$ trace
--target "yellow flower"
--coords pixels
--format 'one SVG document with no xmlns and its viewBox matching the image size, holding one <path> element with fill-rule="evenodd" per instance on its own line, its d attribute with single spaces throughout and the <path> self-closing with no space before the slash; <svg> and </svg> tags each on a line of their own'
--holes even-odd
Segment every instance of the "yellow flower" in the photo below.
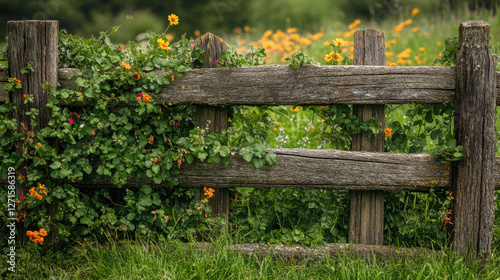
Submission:
<svg viewBox="0 0 500 280">
<path fill-rule="evenodd" d="M 172 25 L 178 25 L 179 23 L 179 19 L 177 15 L 173 14 L 172 14 L 168 16 L 168 20 L 171 26 Z"/>
<path fill-rule="evenodd" d="M 273 129 L 274 132 L 278 131 L 278 130 L 275 126 Z"/>
<path fill-rule="evenodd" d="M 393 52 L 386 52 L 386 56 L 388 57 L 392 57 L 393 56 Z"/>
<path fill-rule="evenodd" d="M 419 9 L 418 8 L 414 8 L 411 12 L 411 15 L 414 17 L 420 13 Z"/>
<path fill-rule="evenodd" d="M 420 47 L 419 50 L 421 52 L 425 52 L 425 48 L 424 47 Z"/>
<path fill-rule="evenodd" d="M 205 203 L 209 202 L 208 201 L 208 199 L 206 198 L 202 201 Z"/>
<path fill-rule="evenodd" d="M 388 66 L 397 66 L 395 63 L 391 62 L 387 63 Z"/>
<path fill-rule="evenodd" d="M 334 52 L 330 52 L 329 54 L 324 57 L 324 60 L 328 63 L 332 62 L 334 58 Z"/>
<path fill-rule="evenodd" d="M 280 125 L 282 123 L 275 121 L 275 125 Z"/>
<path fill-rule="evenodd" d="M 335 52 L 334 55 L 335 60 L 336 58 L 337 63 L 341 63 L 344 59 L 341 55 L 340 57 L 340 54 Z"/>
<path fill-rule="evenodd" d="M 169 43 L 168 41 L 166 42 L 161 38 L 157 40 L 157 44 L 158 43 L 160 48 L 164 50 L 168 50 L 169 48 Z"/>
<path fill-rule="evenodd" d="M 337 38 L 331 42 L 334 45 L 342 48 L 345 44 L 345 41 L 343 39 Z"/>
<path fill-rule="evenodd" d="M 137 81 L 140 79 L 140 75 L 136 72 L 135 73 L 134 71 L 133 76 L 136 82 Z"/>
<path fill-rule="evenodd" d="M 287 33 L 293 33 L 297 32 L 297 28 L 288 28 L 287 31 Z"/>
<path fill-rule="evenodd" d="M 384 131 L 386 137 L 392 138 L 393 133 L 391 128 L 386 128 Z"/>
<path fill-rule="evenodd" d="M 128 70 L 132 69 L 131 68 L 130 64 L 129 64 L 124 61 L 121 63 L 124 68 Z"/>
<path fill-rule="evenodd" d="M 44 190 L 45 188 L 45 184 L 40 184 L 39 186 L 40 190 Z"/>
</svg>

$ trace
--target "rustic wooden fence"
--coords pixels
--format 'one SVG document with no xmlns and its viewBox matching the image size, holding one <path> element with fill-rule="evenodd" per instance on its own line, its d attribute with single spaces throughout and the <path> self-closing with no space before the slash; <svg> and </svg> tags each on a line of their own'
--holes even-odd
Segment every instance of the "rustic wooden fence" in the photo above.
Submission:
<svg viewBox="0 0 500 280">
<path fill-rule="evenodd" d="M 353 136 L 352 151 L 292 149 L 272 149 L 277 155 L 277 165 L 256 169 L 239 156 L 231 156 L 228 166 L 196 162 L 184 168 L 178 178 L 180 187 L 216 187 L 216 196 L 210 202 L 214 212 L 228 216 L 229 187 L 339 189 L 352 191 L 349 240 L 353 243 L 380 245 L 383 241 L 383 192 L 396 190 L 429 191 L 432 186 L 437 190 L 452 190 L 455 197 L 453 204 L 453 237 L 455 250 L 462 253 L 469 252 L 474 256 L 491 251 L 494 210 L 494 189 L 500 189 L 500 158 L 496 158 L 495 124 L 497 95 L 500 91 L 500 73 L 496 72 L 496 62 L 488 47 L 490 30 L 489 24 L 482 21 L 471 21 L 460 24 L 460 49 L 457 55 L 457 67 L 385 67 L 385 36 L 383 32 L 371 29 L 356 31 L 354 43 L 354 66 L 326 66 L 310 65 L 294 70 L 285 65 L 209 69 L 227 46 L 220 39 L 209 33 L 199 38 L 193 45 L 198 45 L 205 49 L 206 69 L 192 70 L 157 94 L 156 101 L 174 104 L 189 104 L 197 106 L 195 124 L 201 127 L 209 126 L 211 131 L 218 132 L 227 127 L 227 105 L 308 105 L 353 104 L 355 113 L 363 122 L 375 118 L 378 122 L 385 123 L 384 104 L 409 104 L 455 103 L 455 134 L 468 156 L 454 164 L 448 164 L 426 154 L 383 153 L 384 136 L 368 138 L 362 134 Z M 9 57 L 9 69 L 0 69 L 0 101 L 10 100 L 20 105 L 18 120 L 28 126 L 28 130 L 36 130 L 46 125 L 48 114 L 45 106 L 48 93 L 42 90 L 43 81 L 63 87 L 73 87 L 76 69 L 57 69 L 58 21 L 16 21 L 8 23 Z M 71 182 L 82 188 L 106 187 L 112 185 L 108 177 L 85 182 Z M 3 90 L 8 77 L 19 77 L 22 81 L 22 89 L 9 94 Z M 24 113 L 34 107 L 40 110 L 40 121 L 38 127 L 29 127 L 30 121 Z M 146 178 L 129 178 L 128 185 L 157 184 Z M 34 104 L 23 104 L 23 94 L 34 94 Z M 22 74 L 21 69 L 31 60 L 34 72 Z M 25 186 L 18 186 L 19 195 Z M 169 75 L 165 71 L 158 74 Z"/>
</svg>

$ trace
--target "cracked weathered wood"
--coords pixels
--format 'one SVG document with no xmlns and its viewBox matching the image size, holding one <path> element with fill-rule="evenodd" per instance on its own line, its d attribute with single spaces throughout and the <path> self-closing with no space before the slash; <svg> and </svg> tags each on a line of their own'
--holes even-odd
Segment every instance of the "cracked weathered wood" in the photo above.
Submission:
<svg viewBox="0 0 500 280">
<path fill-rule="evenodd" d="M 397 258 L 403 262 L 405 258 L 416 259 L 429 257 L 430 255 L 439 256 L 439 252 L 424 248 L 400 248 L 384 245 L 374 245 L 352 244 L 340 243 L 326 244 L 320 247 L 307 247 L 300 245 L 285 245 L 281 244 L 275 245 L 270 245 L 250 244 L 240 244 L 226 245 L 225 247 L 234 253 L 244 256 L 253 256 L 262 259 L 268 256 L 279 257 L 287 261 L 317 260 L 328 257 L 333 258 L 341 258 L 346 257 L 350 258 L 363 259 L 370 261 L 376 258 L 379 260 L 385 260 Z M 189 245 L 185 245 L 185 249 L 191 249 L 197 252 L 210 252 L 214 246 L 210 243 L 197 243 Z"/>
<path fill-rule="evenodd" d="M 493 233 L 494 207 L 494 201 L 496 138 L 496 108 L 495 104 L 496 96 L 495 86 L 496 81 L 495 72 L 497 63 L 489 48 L 490 25 L 483 21 L 468 21 L 460 25 L 459 34 L 459 50 L 457 54 L 457 93 L 455 97 L 455 133 L 458 145 L 464 146 L 463 152 L 468 154 L 453 167 L 452 178 L 452 187 L 454 199 L 452 214 L 453 229 L 452 233 L 455 251 L 475 257 L 484 257 L 488 259 L 491 252 Z"/>
<path fill-rule="evenodd" d="M 228 118 L 227 115 L 227 108 L 220 106 L 208 106 L 202 105 L 196 107 L 195 126 L 205 129 L 209 132 L 221 133 L 221 131 L 227 129 Z M 191 46 L 193 49 L 197 46 L 204 50 L 204 57 L 205 61 L 201 67 L 210 69 L 216 67 L 215 61 L 217 61 L 223 52 L 228 49 L 227 44 L 220 38 L 211 33 L 207 33 L 202 36 L 193 42 Z M 213 197 L 209 198 L 208 204 L 212 210 L 211 215 L 212 217 L 220 215 L 226 220 L 225 229 L 228 230 L 229 220 L 229 189 L 225 188 L 218 188 L 217 186 L 213 186 L 214 190 Z M 205 197 L 203 188 L 201 188 L 198 195 L 197 198 L 203 200 Z M 201 187 L 206 186 L 202 183 L 199 183 Z M 214 83 L 217 81 L 209 81 L 208 83 Z"/>
<path fill-rule="evenodd" d="M 310 65 L 294 70 L 290 69 L 288 65 L 267 65 L 261 66 L 232 68 L 198 69 L 188 71 L 183 74 L 184 78 L 176 79 L 175 83 L 167 86 L 158 94 L 157 101 L 174 104 L 237 105 L 314 105 L 337 104 L 405 104 L 409 103 L 426 104 L 453 103 L 456 86 L 456 71 L 454 67 L 400 66 L 396 67 L 384 66 L 328 66 Z M 74 85 L 76 69 L 62 68 L 59 71 L 59 82 L 62 88 L 70 88 Z M 2 92 L 6 79 L 2 79 L 0 68 L 0 101 L 5 101 L 6 96 Z M 497 72 L 497 84 L 496 91 L 500 94 L 500 72 Z M 161 75 L 169 75 L 164 71 L 154 71 Z M 500 105 L 500 97 L 497 97 L 497 104 Z"/>
<path fill-rule="evenodd" d="M 383 245 L 384 217 L 384 195 L 383 191 L 371 191 L 351 191 L 350 221 L 349 224 L 349 242 L 371 245 Z M 385 44 L 385 33 L 373 29 L 357 30 L 354 35 L 354 65 L 386 65 Z M 385 143 L 384 138 L 384 133 L 380 133 L 376 136 L 368 138 L 365 132 L 352 135 L 352 151 L 359 151 L 383 152 Z M 369 122 L 372 118 L 381 124 L 382 131 L 385 127 L 385 104 L 362 104 L 353 106 L 353 115 L 358 117 L 362 122 Z"/>
<path fill-rule="evenodd" d="M 46 106 L 47 102 L 48 92 L 42 90 L 44 82 L 57 86 L 58 60 L 58 21 L 41 21 L 29 20 L 27 21 L 9 21 L 7 25 L 8 33 L 8 48 L 9 72 L 8 76 L 21 80 L 22 88 L 14 91 L 10 95 L 10 101 L 19 105 L 19 110 L 15 117 L 17 121 L 19 133 L 25 134 L 25 138 L 18 142 L 16 150 L 19 154 L 23 154 L 23 141 L 31 145 L 37 140 L 33 138 L 33 132 L 41 129 L 47 125 L 49 120 L 49 111 Z M 16 184 L 16 196 L 27 195 L 27 185 L 25 180 L 23 183 Z M 35 121 L 39 124 L 32 125 L 31 120 L 31 116 L 26 115 L 32 108 L 40 111 Z M 26 177 L 26 171 L 30 163 L 29 160 L 17 169 L 18 175 Z M 25 104 L 25 95 L 33 96 L 33 103 Z M 34 70 L 27 73 L 21 72 L 29 63 Z M 19 228 L 19 232 L 24 232 L 23 223 L 18 223 Z M 26 241 L 26 236 L 22 234 L 20 236 L 21 241 Z M 54 232 L 47 238 L 52 240 L 54 236 Z M 5 73 L 0 76 L 5 79 Z M 31 182 L 33 185 L 37 182 Z"/>
</svg>

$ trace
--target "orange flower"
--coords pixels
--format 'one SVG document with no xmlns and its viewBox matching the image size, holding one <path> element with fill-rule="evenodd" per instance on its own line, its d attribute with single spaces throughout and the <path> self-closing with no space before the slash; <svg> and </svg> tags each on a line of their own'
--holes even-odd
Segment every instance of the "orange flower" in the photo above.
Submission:
<svg viewBox="0 0 500 280">
<path fill-rule="evenodd" d="M 23 94 L 25 95 L 22 97 L 27 98 L 31 95 L 27 94 Z"/>
<path fill-rule="evenodd" d="M 131 68 L 130 64 L 129 64 L 124 61 L 120 64 L 125 68 L 125 69 L 130 70 Z"/>
<path fill-rule="evenodd" d="M 209 202 L 207 201 L 209 200 L 205 198 L 203 201 L 205 203 Z"/>
<path fill-rule="evenodd" d="M 156 158 L 153 158 L 153 163 L 157 163 L 158 162 L 158 158 L 154 157 Z"/>
<path fill-rule="evenodd" d="M 47 233 L 45 229 L 43 228 L 41 229 L 40 230 L 40 235 L 44 237 L 47 236 Z"/>
<path fill-rule="evenodd" d="M 147 102 L 151 102 L 152 101 L 151 96 L 147 94 L 143 94 L 143 100 Z"/>
<path fill-rule="evenodd" d="M 404 26 L 404 24 L 400 24 L 396 26 L 395 29 L 396 32 L 401 32 Z"/>
<path fill-rule="evenodd" d="M 194 33 L 195 36 L 198 37 L 202 34 L 201 33 L 199 30 L 195 30 Z"/>
<path fill-rule="evenodd" d="M 349 24 L 348 28 L 351 29 L 355 28 L 357 26 L 361 23 L 361 20 L 357 19 L 353 22 L 354 23 Z"/>
<path fill-rule="evenodd" d="M 133 75 L 134 79 L 137 81 L 141 78 L 139 74 L 136 72 L 134 72 Z"/>
<path fill-rule="evenodd" d="M 21 83 L 21 81 L 15 77 L 12 79 L 17 83 Z"/>
<path fill-rule="evenodd" d="M 33 194 L 35 191 L 35 187 L 32 187 L 29 191 L 30 195 L 34 195 Z"/>
<path fill-rule="evenodd" d="M 38 143 L 37 145 L 38 147 L 42 147 L 42 143 Z"/>
<path fill-rule="evenodd" d="M 148 139 L 148 143 L 152 145 L 153 145 L 154 141 L 154 138 L 151 134 Z"/>
<path fill-rule="evenodd" d="M 411 15 L 414 17 L 420 13 L 419 9 L 418 8 L 414 8 L 411 12 Z"/>
<path fill-rule="evenodd" d="M 313 130 L 317 129 L 314 127 L 316 126 L 311 125 L 310 129 Z"/>
<path fill-rule="evenodd" d="M 43 198 L 40 194 L 36 193 L 35 192 L 34 198 L 40 200 L 44 199 Z"/>
<path fill-rule="evenodd" d="M 40 184 L 39 186 L 40 190 L 44 190 L 45 188 L 45 184 Z"/>
<path fill-rule="evenodd" d="M 391 128 L 386 128 L 384 131 L 386 137 L 392 138 L 393 133 Z"/>
<path fill-rule="evenodd" d="M 412 24 L 412 20 L 407 20 L 403 22 L 404 27 L 405 26 L 410 25 Z"/>
<path fill-rule="evenodd" d="M 418 32 L 419 28 L 415 27 L 411 30 L 415 33 L 416 32 Z"/>
</svg>

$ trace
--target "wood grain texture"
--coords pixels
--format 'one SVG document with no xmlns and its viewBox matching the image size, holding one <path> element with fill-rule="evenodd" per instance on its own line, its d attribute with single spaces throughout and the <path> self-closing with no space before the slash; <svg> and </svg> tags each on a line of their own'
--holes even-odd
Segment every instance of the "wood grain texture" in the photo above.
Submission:
<svg viewBox="0 0 500 280">
<path fill-rule="evenodd" d="M 228 120 L 227 113 L 227 108 L 219 106 L 209 106 L 201 105 L 196 107 L 195 124 L 196 127 L 204 128 L 209 132 L 221 133 L 221 131 L 227 129 Z M 214 62 L 218 60 L 222 53 L 224 51 L 228 49 L 227 44 L 220 38 L 211 33 L 207 33 L 194 41 L 193 41 L 191 46 L 193 49 L 197 46 L 205 50 L 204 55 L 205 62 L 200 66 L 203 68 L 214 68 L 217 66 Z M 213 197 L 209 198 L 208 205 L 211 207 L 212 211 L 210 215 L 213 217 L 220 215 L 224 217 L 226 221 L 225 228 L 227 231 L 229 223 L 229 189 L 225 188 L 218 188 L 214 186 L 214 190 Z M 197 197 L 201 200 L 205 197 L 203 188 L 201 187 Z M 204 184 L 200 184 L 199 186 L 204 186 Z"/>
<path fill-rule="evenodd" d="M 287 261 L 320 260 L 326 257 L 335 258 L 341 258 L 346 257 L 350 258 L 363 259 L 367 261 L 371 261 L 375 258 L 380 261 L 397 258 L 403 263 L 405 259 L 423 259 L 431 255 L 439 256 L 439 252 L 424 248 L 399 248 L 391 246 L 377 245 L 350 244 L 342 243 L 326 244 L 319 247 L 306 247 L 299 245 L 285 245 L 281 244 L 275 245 L 270 245 L 250 244 L 249 243 L 229 245 L 226 248 L 234 253 L 240 254 L 244 256 L 253 256 L 261 259 L 269 256 L 278 257 Z M 194 250 L 198 252 L 209 252 L 213 248 L 211 243 L 197 243 L 190 246 L 186 246 L 186 250 Z"/>
<path fill-rule="evenodd" d="M 190 165 L 183 165 L 179 175 L 174 176 L 179 180 L 179 187 L 198 187 L 202 185 L 209 187 L 217 186 L 221 188 L 240 187 L 263 188 L 290 188 L 313 189 L 348 190 L 364 190 L 409 191 L 428 192 L 433 185 L 436 191 L 449 190 L 449 164 L 442 163 L 440 159 L 423 154 L 372 153 L 330 150 L 270 149 L 277 154 L 277 165 L 267 166 L 261 169 L 255 169 L 252 163 L 248 163 L 240 156 L 235 155 L 230 157 L 230 162 L 227 166 L 215 165 L 204 162 L 196 162 Z M 110 178 L 99 178 L 85 177 L 83 181 L 75 182 L 64 181 L 77 187 L 86 188 L 94 188 L 113 187 Z M 129 178 L 126 187 L 139 187 L 145 183 L 154 187 L 168 187 L 167 184 L 155 184 L 150 178 Z M 500 191 L 500 158 L 496 158 L 494 171 L 495 177 L 495 188 Z M 6 178 L 0 178 L 0 185 L 7 185 Z M 367 176 L 360 176 L 363 172 Z M 99 165 L 94 165 L 95 170 Z"/>
<path fill-rule="evenodd" d="M 196 69 L 184 73 L 184 78 L 178 80 L 172 85 L 166 86 L 156 99 L 161 102 L 176 104 L 225 105 L 314 105 L 337 104 L 401 104 L 414 103 L 418 104 L 453 103 L 456 85 L 456 71 L 454 67 L 434 67 L 420 66 L 416 67 L 404 66 L 397 67 L 383 66 L 329 66 L 309 65 L 292 71 L 287 65 L 267 65 L 262 66 L 230 68 Z M 76 69 L 62 68 L 59 71 L 59 82 L 62 88 L 74 87 Z M 497 83 L 496 92 L 500 94 L 500 82 Z M 164 71 L 154 71 L 158 74 L 169 75 Z M 5 82 L 0 79 L 0 88 L 4 88 Z M 500 81 L 500 72 L 496 72 L 497 81 Z M 4 97 L 0 93 L 0 101 L 5 101 Z M 497 97 L 497 105 L 500 105 L 500 98 Z M 84 103 L 74 104 L 83 107 Z"/>
<path fill-rule="evenodd" d="M 349 226 L 349 241 L 355 243 L 374 245 L 383 245 L 384 199 L 383 191 L 351 191 L 350 223 Z M 354 65 L 386 65 L 385 46 L 385 34 L 380 31 L 372 29 L 357 30 L 354 35 Z M 385 143 L 384 138 L 384 133 L 380 133 L 375 137 L 368 138 L 365 132 L 352 135 L 352 151 L 359 151 L 383 152 Z M 385 127 L 385 105 L 381 104 L 364 104 L 353 106 L 353 115 L 357 116 L 362 122 L 369 122 L 372 118 L 382 125 L 383 130 Z"/>
<path fill-rule="evenodd" d="M 494 191 L 495 177 L 494 173 L 496 148 L 496 109 L 495 105 L 496 95 L 496 79 L 495 74 L 496 62 L 489 48 L 490 25 L 482 21 L 470 21 L 461 24 L 459 31 L 459 50 L 457 54 L 457 94 L 455 98 L 455 133 L 457 140 L 457 144 L 464 147 L 463 152 L 469 154 L 453 167 L 452 178 L 452 187 L 455 198 L 453 208 L 453 237 L 455 250 L 462 254 L 469 254 L 474 257 L 485 256 L 490 257 L 493 234 L 494 207 Z"/>
<path fill-rule="evenodd" d="M 16 152 L 22 155 L 23 149 L 23 141 L 33 145 L 33 132 L 45 127 L 48 122 L 48 110 L 46 106 L 48 93 L 43 91 L 42 87 L 44 82 L 48 82 L 57 85 L 58 61 L 58 21 L 39 21 L 29 20 L 27 21 L 9 21 L 7 26 L 8 32 L 8 46 L 9 72 L 8 76 L 17 78 L 21 80 L 22 89 L 16 90 L 11 93 L 9 97 L 12 102 L 19 105 L 19 111 L 15 116 L 18 123 L 18 132 L 26 135 L 25 138 L 20 140 L 16 145 Z M 25 182 L 22 184 L 16 184 L 16 193 L 18 196 L 27 194 L 27 186 Z M 35 120 L 39 123 L 32 126 L 31 117 L 26 115 L 31 109 L 36 109 L 40 112 Z M 17 169 L 18 175 L 26 176 L 30 162 L 28 161 Z M 33 103 L 24 104 L 24 95 L 29 95 L 34 97 Z M 23 74 L 21 71 L 28 65 L 29 62 L 34 70 Z M 26 236 L 22 235 L 21 240 L 22 242 L 26 241 Z M 20 224 L 19 232 L 25 232 Z"/>
</svg>

